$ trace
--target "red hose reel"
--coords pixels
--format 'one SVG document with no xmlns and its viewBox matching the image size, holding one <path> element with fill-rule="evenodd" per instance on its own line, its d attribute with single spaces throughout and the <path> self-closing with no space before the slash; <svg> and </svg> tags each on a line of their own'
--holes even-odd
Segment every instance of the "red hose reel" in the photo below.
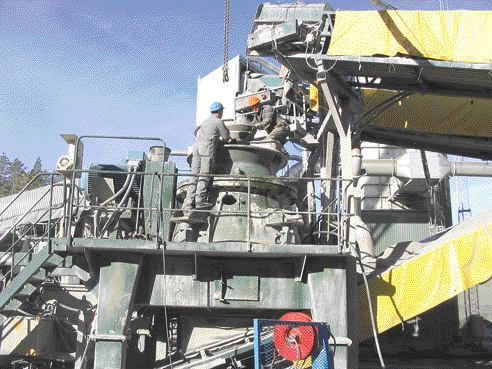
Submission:
<svg viewBox="0 0 492 369">
<path fill-rule="evenodd" d="M 312 352 L 315 344 L 317 333 L 317 327 L 306 325 L 291 325 L 287 324 L 280 324 L 275 326 L 273 338 L 275 347 L 278 353 L 287 360 L 292 361 L 305 360 Z M 300 312 L 288 312 L 279 319 L 282 321 L 309 322 L 313 320 L 307 315 Z"/>
</svg>

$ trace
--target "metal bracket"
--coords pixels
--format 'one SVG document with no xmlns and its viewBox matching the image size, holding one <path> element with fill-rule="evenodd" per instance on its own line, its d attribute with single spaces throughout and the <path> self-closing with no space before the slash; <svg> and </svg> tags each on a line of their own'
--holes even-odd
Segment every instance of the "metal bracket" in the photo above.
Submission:
<svg viewBox="0 0 492 369">
<path fill-rule="evenodd" d="M 316 74 L 318 85 L 322 83 L 328 83 L 332 91 L 341 98 L 347 99 L 347 98 L 359 100 L 358 94 L 352 90 L 350 86 L 344 79 L 344 78 L 334 71 L 330 70 L 330 68 L 326 69 L 326 64 L 323 60 L 318 60 L 318 68 L 321 63 L 323 70 L 319 70 Z"/>
<path fill-rule="evenodd" d="M 94 341 L 111 341 L 126 342 L 128 339 L 128 337 L 124 335 L 112 335 L 98 334 L 94 334 L 89 337 Z"/>
<path fill-rule="evenodd" d="M 66 252 L 71 245 L 70 240 L 66 238 L 59 240 L 53 240 L 52 249 L 52 251 Z"/>
<path fill-rule="evenodd" d="M 194 254 L 194 273 L 192 275 L 192 279 L 193 281 L 197 281 L 198 279 L 198 254 L 196 251 Z"/>
<path fill-rule="evenodd" d="M 84 248 L 83 250 L 85 258 L 86 258 L 87 264 L 89 268 L 90 275 L 96 275 L 96 269 L 94 265 L 93 264 L 91 256 L 91 252 L 88 248 Z"/>
<path fill-rule="evenodd" d="M 224 271 L 222 271 L 221 276 L 221 289 L 220 291 L 216 291 L 215 299 L 223 303 L 228 303 L 225 297 L 227 289 L 227 279 L 226 275 Z"/>
<path fill-rule="evenodd" d="M 329 344 L 333 346 L 333 345 L 338 346 L 351 346 L 353 342 L 352 341 L 350 338 L 346 337 L 330 337 L 329 340 Z"/>
<path fill-rule="evenodd" d="M 304 255 L 301 270 L 299 276 L 294 279 L 297 281 L 301 283 L 304 277 L 307 261 L 307 255 Z"/>
</svg>

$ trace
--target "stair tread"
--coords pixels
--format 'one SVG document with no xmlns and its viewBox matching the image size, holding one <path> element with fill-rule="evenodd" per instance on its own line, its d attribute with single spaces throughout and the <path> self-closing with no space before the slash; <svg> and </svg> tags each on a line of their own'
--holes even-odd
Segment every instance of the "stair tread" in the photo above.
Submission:
<svg viewBox="0 0 492 369">
<path fill-rule="evenodd" d="M 28 278 L 28 282 L 38 285 L 46 280 L 47 276 L 45 272 L 41 272 L 31 276 Z"/>
<path fill-rule="evenodd" d="M 6 306 L 2 309 L 0 311 L 9 310 L 16 310 L 22 306 L 23 304 L 23 302 L 15 298 L 12 298 Z"/>
<path fill-rule="evenodd" d="M 38 288 L 32 284 L 26 283 L 23 288 L 12 296 L 15 298 L 19 298 L 17 297 L 23 298 L 31 296 L 33 292 Z"/>
<path fill-rule="evenodd" d="M 47 247 L 30 256 L 30 261 L 26 264 L 25 268 L 18 273 L 0 294 L 0 307 L 9 310 L 14 310 L 19 307 L 22 302 L 18 301 L 18 305 L 13 298 L 16 294 L 22 299 L 26 296 L 29 290 L 35 291 L 37 284 L 41 283 L 40 277 L 45 275 L 45 272 L 41 271 L 41 269 L 47 270 L 56 268 L 65 258 L 53 253 L 51 253 Z M 10 308 L 12 303 L 13 309 Z"/>
<path fill-rule="evenodd" d="M 6 317 L 23 316 L 29 316 L 32 314 L 24 313 L 23 311 L 16 309 L 2 309 L 1 311 L 0 309 L 0 314 L 6 316 Z"/>
</svg>

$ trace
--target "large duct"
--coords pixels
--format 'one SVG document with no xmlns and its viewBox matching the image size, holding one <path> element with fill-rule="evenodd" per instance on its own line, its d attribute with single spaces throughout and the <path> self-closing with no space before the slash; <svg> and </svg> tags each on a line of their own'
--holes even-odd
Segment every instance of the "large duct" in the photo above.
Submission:
<svg viewBox="0 0 492 369">
<path fill-rule="evenodd" d="M 404 178 L 425 178 L 424 170 L 420 158 L 419 152 L 408 152 L 398 159 L 364 159 L 361 166 L 367 175 L 376 176 L 394 176 Z M 427 157 L 429 165 L 429 172 L 432 179 L 440 179 L 449 176 L 464 176 L 487 177 L 492 177 L 492 162 L 468 162 L 448 161 L 444 155 L 436 153 L 427 153 Z"/>
</svg>

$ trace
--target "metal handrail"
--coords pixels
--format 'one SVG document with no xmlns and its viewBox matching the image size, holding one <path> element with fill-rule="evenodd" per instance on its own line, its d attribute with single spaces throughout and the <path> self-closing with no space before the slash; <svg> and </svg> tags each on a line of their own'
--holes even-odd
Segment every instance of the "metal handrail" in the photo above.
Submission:
<svg viewBox="0 0 492 369">
<path fill-rule="evenodd" d="M 31 207 L 15 222 L 13 226 L 10 227 L 10 229 L 0 236 L 0 241 L 1 241 L 24 219 L 41 201 L 47 194 L 51 192 L 53 187 L 50 186 Z M 58 175 L 57 172 L 56 174 L 52 174 L 54 175 Z M 50 208 L 52 204 L 53 203 L 50 203 Z"/>
<path fill-rule="evenodd" d="M 224 174 L 210 174 L 174 173 L 164 173 L 165 165 L 163 156 L 160 172 L 137 172 L 139 176 L 151 175 L 151 199 L 155 198 L 155 177 L 158 177 L 159 187 L 158 208 L 152 208 L 150 204 L 147 209 L 136 207 L 102 207 L 95 205 L 88 207 L 74 202 L 76 181 L 81 173 L 116 174 L 130 173 L 129 171 L 78 169 L 79 163 L 78 152 L 83 139 L 137 140 L 159 141 L 164 151 L 166 147 L 165 143 L 161 138 L 148 137 L 110 136 L 90 135 L 78 137 L 75 143 L 74 169 L 71 170 L 71 185 L 66 214 L 67 220 L 64 224 L 63 235 L 72 238 L 72 227 L 74 219 L 74 209 L 82 209 L 86 208 L 103 209 L 115 211 L 122 210 L 149 210 L 146 222 L 150 217 L 150 225 L 155 211 L 161 214 L 157 219 L 157 228 L 155 232 L 158 247 L 160 247 L 159 241 L 162 237 L 161 217 L 163 212 L 171 212 L 179 209 L 163 207 L 163 181 L 165 177 L 212 177 L 216 179 L 243 181 L 247 184 L 247 204 L 246 214 L 248 226 L 247 233 L 247 243 L 251 244 L 251 232 L 250 225 L 252 217 L 251 202 L 252 187 L 255 181 L 274 181 L 280 183 L 306 181 L 336 181 L 338 189 L 336 199 L 338 205 L 335 213 L 322 211 L 296 212 L 300 215 L 309 215 L 316 214 L 329 217 L 336 216 L 338 227 L 332 227 L 328 221 L 328 234 L 337 233 L 341 250 L 345 247 L 342 238 L 344 234 L 341 222 L 345 223 L 346 218 L 351 216 L 341 204 L 347 204 L 346 191 L 342 191 L 342 183 L 346 182 L 349 187 L 353 180 L 339 177 L 327 178 L 321 176 L 301 177 L 287 177 L 267 176 Z M 195 209 L 194 212 L 205 212 L 212 213 L 214 210 Z M 221 209 L 221 213 L 240 214 L 236 211 L 225 211 Z M 318 227 L 320 222 L 312 223 L 315 227 L 314 232 Z M 255 214 L 261 214 L 263 211 L 255 211 Z M 321 234 L 326 231 L 312 233 Z"/>
<path fill-rule="evenodd" d="M 19 198 L 22 193 L 24 193 L 35 180 L 42 176 L 47 175 L 46 173 L 38 173 L 19 191 L 16 195 L 7 205 L 7 206 L 0 211 L 0 216 Z"/>
<path fill-rule="evenodd" d="M 14 277 L 13 273 L 14 269 L 20 265 L 27 257 L 31 255 L 33 250 L 38 246 L 45 236 L 48 236 L 47 242 L 49 243 L 50 238 L 49 233 L 52 229 L 47 229 L 47 230 L 39 239 L 36 243 L 31 246 L 19 260 L 15 264 L 15 254 L 12 250 L 11 255 L 11 261 L 10 276 L 12 280 Z M 6 280 L 6 278 L 10 274 L 6 274 L 0 279 L 0 283 Z M 1 266 L 4 266 L 8 259 L 4 259 L 6 260 L 3 260 Z M 54 223 L 51 225 L 54 226 L 61 220 L 59 219 Z M 5 254 L 9 252 L 10 251 L 5 251 Z"/>
<path fill-rule="evenodd" d="M 118 210 L 124 211 L 127 210 L 146 210 L 154 212 L 158 212 L 160 210 L 169 212 L 170 211 L 182 211 L 182 208 L 169 207 L 169 208 L 166 207 L 161 209 L 153 207 L 146 207 L 130 206 L 122 208 L 123 207 L 109 206 L 87 205 L 75 205 L 75 207 L 89 209 L 95 209 Z M 247 215 L 247 211 L 235 210 L 224 210 L 202 209 L 193 209 L 194 212 L 213 213 L 213 214 L 217 213 L 243 215 Z M 254 214 L 271 214 L 273 210 L 257 210 L 251 212 Z M 334 216 L 338 214 L 338 212 L 326 212 L 328 211 L 320 212 L 315 213 L 321 215 L 325 215 Z M 295 211 L 295 214 L 306 215 L 312 214 L 312 212 L 306 211 Z M 293 211 L 278 209 L 279 212 L 294 213 Z M 341 213 L 342 215 L 347 216 L 352 216 L 356 214 L 351 213 Z"/>
<path fill-rule="evenodd" d="M 19 236 L 19 238 L 14 242 L 12 244 L 9 248 L 5 251 L 6 253 L 14 250 L 14 248 L 20 240 L 21 241 L 27 235 L 29 231 L 35 227 L 37 225 L 41 218 L 45 216 L 49 210 L 46 210 L 36 222 L 31 224 L 27 230 L 25 231 L 23 235 Z M 1 259 L 0 262 L 0 267 L 4 266 L 3 265 Z M 15 233 L 15 229 L 13 233 L 14 235 Z M 43 236 L 40 237 L 44 237 L 44 234 Z M 14 236 L 13 239 L 14 241 Z"/>
<path fill-rule="evenodd" d="M 68 213 L 69 217 L 66 228 L 63 235 L 67 236 L 68 235 L 70 239 L 72 238 L 71 234 L 73 205 L 75 185 L 75 181 L 77 173 L 80 172 L 77 168 L 79 163 L 78 162 L 78 155 L 80 144 L 82 141 L 82 139 L 98 139 L 121 140 L 155 141 L 161 142 L 163 151 L 165 153 L 166 145 L 163 139 L 156 137 L 143 137 L 121 136 L 93 135 L 85 135 L 83 136 L 77 137 L 74 150 L 75 154 L 71 180 L 71 186 L 69 200 L 69 204 Z M 159 193 L 162 194 L 163 184 L 163 178 L 161 175 L 159 186 Z M 165 163 L 164 156 L 163 154 L 161 164 L 161 171 L 163 174 L 165 167 Z M 162 206 L 162 195 L 159 201 Z"/>
<path fill-rule="evenodd" d="M 23 237 L 27 235 L 29 231 L 39 224 L 40 221 L 49 211 L 54 210 L 61 209 L 64 205 L 66 201 L 64 201 L 61 206 L 56 207 L 52 208 L 52 206 L 49 206 L 49 208 L 45 210 L 45 211 L 36 221 L 32 223 L 22 236 L 19 236 L 19 238 L 15 243 L 11 245 L 11 247 L 7 250 L 4 252 L 9 252 L 11 248 L 15 246 Z M 66 191 L 66 187 L 64 184 L 63 189 L 64 187 L 64 193 L 63 197 L 65 200 Z M 35 205 L 37 205 L 46 194 L 46 192 L 37 202 Z M 15 228 L 18 224 L 17 221 L 16 223 L 13 227 Z M 54 186 L 50 188 L 51 192 Z M 1 263 L 0 261 L 0 265 L 1 267 Z M 52 196 L 52 194 L 49 195 Z M 8 231 L 7 234 L 9 233 Z"/>
<path fill-rule="evenodd" d="M 17 220 L 16 222 L 5 235 L 9 233 L 17 227 L 17 226 L 34 207 L 36 207 L 49 191 L 50 195 L 48 208 L 43 213 L 24 233 L 18 240 L 12 243 L 12 245 L 3 253 L 6 254 L 11 253 L 11 259 L 10 276 L 13 278 L 14 269 L 26 258 L 43 239 L 46 235 L 48 236 L 47 241 L 49 246 L 51 237 L 50 234 L 51 228 L 59 222 L 61 218 L 56 221 L 53 225 L 52 222 L 52 211 L 59 209 L 64 208 L 66 203 L 66 186 L 65 179 L 62 183 L 63 189 L 63 200 L 61 205 L 53 208 L 53 190 L 57 184 L 54 183 L 54 177 L 60 174 L 57 173 L 44 173 L 43 175 L 50 176 L 50 186 L 48 190 L 40 196 L 40 198 L 24 213 L 22 217 Z M 15 245 L 25 237 L 32 228 L 40 223 L 40 220 L 49 212 L 48 221 L 48 226 L 46 231 L 39 239 L 26 253 L 16 264 L 15 262 Z M 0 267 L 4 266 L 7 260 L 0 261 Z M 8 275 L 8 274 L 1 278 L 0 282 L 4 281 Z M 0 240 L 4 238 L 3 235 Z"/>
<path fill-rule="evenodd" d="M 56 173 L 45 173 L 41 175 L 50 175 L 50 185 L 48 190 L 44 193 L 39 198 L 22 217 L 18 219 L 14 225 L 6 234 L 10 233 L 19 223 L 34 207 L 36 207 L 49 191 L 50 195 L 48 209 L 30 226 L 18 240 L 14 242 L 14 238 L 11 246 L 4 252 L 4 256 L 10 252 L 11 263 L 10 268 L 10 272 L 3 276 L 0 280 L 2 284 L 6 281 L 9 276 L 12 281 L 15 278 L 14 271 L 27 257 L 31 255 L 34 249 L 40 244 L 43 239 L 47 236 L 48 247 L 51 247 L 51 230 L 62 218 L 58 219 L 55 223 L 52 223 L 52 210 L 65 208 L 66 200 L 66 184 L 65 179 L 62 184 L 63 188 L 63 200 L 61 205 L 53 208 L 53 189 L 55 188 L 54 177 L 60 174 Z M 40 223 L 40 220 L 49 212 L 48 221 L 48 225 L 46 231 L 26 252 L 17 262 L 15 259 L 15 245 L 24 238 L 31 229 L 36 225 Z M 8 258 L 0 262 L 0 267 L 4 265 L 8 260 Z"/>
<path fill-rule="evenodd" d="M 250 176 L 234 174 L 196 174 L 179 172 L 181 173 L 149 172 L 137 172 L 138 175 L 161 175 L 165 177 L 209 177 L 229 179 L 256 180 L 275 180 L 283 182 L 307 181 L 311 180 L 347 182 L 352 182 L 352 179 L 336 177 L 328 177 L 314 176 L 308 177 L 266 176 Z M 131 173 L 128 171 L 106 170 L 74 169 L 73 172 L 80 173 L 116 174 L 124 174 Z"/>
<path fill-rule="evenodd" d="M 247 182 L 247 205 L 245 210 L 223 210 L 217 211 L 213 209 L 193 209 L 196 213 L 246 215 L 248 227 L 247 228 L 246 242 L 251 248 L 251 219 L 266 214 L 272 213 L 272 210 L 251 210 L 251 202 L 252 188 L 254 181 L 265 180 L 273 180 L 280 183 L 287 182 L 312 181 L 333 181 L 339 183 L 338 188 L 341 188 L 340 183 L 352 184 L 352 180 L 338 177 L 334 178 L 325 178 L 320 176 L 304 177 L 293 177 L 259 176 L 257 175 L 249 176 L 233 174 L 207 174 L 148 172 L 143 171 L 135 173 L 138 176 L 151 176 L 150 194 L 151 198 L 155 198 L 155 177 L 159 177 L 159 183 L 161 183 L 163 177 L 213 177 L 216 179 L 223 179 Z M 172 207 L 162 207 L 162 190 L 160 189 L 159 203 L 158 207 L 146 206 L 124 206 L 126 207 L 77 204 L 71 203 L 71 209 L 90 209 L 116 211 L 135 210 L 139 212 L 143 210 L 148 212 L 147 221 L 150 216 L 150 224 L 152 219 L 154 212 L 160 213 L 178 211 L 183 209 Z M 349 217 L 354 214 L 344 212 L 341 206 L 339 196 L 337 198 L 333 200 L 339 204 L 336 212 L 324 211 L 298 211 L 292 212 L 301 215 L 308 215 L 317 214 L 318 217 L 324 216 L 337 218 L 337 224 L 342 217 Z M 131 171 L 117 170 L 105 170 L 75 169 L 74 172 L 87 173 L 110 174 L 127 174 Z M 330 234 L 335 235 L 340 239 L 342 233 L 340 227 L 332 227 L 332 222 L 329 222 L 329 229 L 325 231 L 314 229 L 312 235 Z M 161 236 L 161 227 L 157 227 L 157 232 L 153 236 L 157 238 Z M 162 219 L 158 217 L 158 223 Z M 93 234 L 97 238 L 99 238 L 97 234 Z M 68 215 L 72 217 L 73 213 Z"/>
</svg>

